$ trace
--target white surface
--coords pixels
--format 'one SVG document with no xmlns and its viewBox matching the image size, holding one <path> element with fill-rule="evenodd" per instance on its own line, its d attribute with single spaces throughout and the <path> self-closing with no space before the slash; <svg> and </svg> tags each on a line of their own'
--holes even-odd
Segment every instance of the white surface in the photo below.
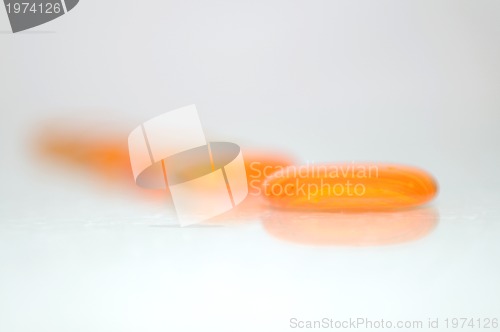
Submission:
<svg viewBox="0 0 500 332">
<path fill-rule="evenodd" d="M 499 189 L 500 59 L 500 2 L 492 1 L 104 1 L 83 0 L 71 13 L 29 32 L 10 35 L 6 13 L 0 13 L 0 99 L 1 104 L 0 299 L 0 331 L 288 331 L 290 317 L 302 319 L 369 317 L 376 319 L 413 319 L 500 316 L 500 193 Z M 436 230 L 418 242 L 378 247 L 312 247 L 281 242 L 268 235 L 257 221 L 232 227 L 203 227 L 184 229 L 168 227 L 174 215 L 165 207 L 100 185 L 61 166 L 38 163 L 29 149 L 35 127 L 62 115 L 78 124 L 82 116 L 129 129 L 167 110 L 196 102 L 208 139 L 286 150 L 305 162 L 365 160 L 388 161 L 418 165 L 432 172 L 440 182 L 440 195 L 433 205 L 441 215 Z"/>
<path fill-rule="evenodd" d="M 231 209 L 233 205 L 232 204 L 226 181 L 225 181 L 222 168 L 205 175 L 176 185 L 169 186 L 177 214 L 182 225 L 187 225 L 196 223 L 211 218 Z"/>
</svg>

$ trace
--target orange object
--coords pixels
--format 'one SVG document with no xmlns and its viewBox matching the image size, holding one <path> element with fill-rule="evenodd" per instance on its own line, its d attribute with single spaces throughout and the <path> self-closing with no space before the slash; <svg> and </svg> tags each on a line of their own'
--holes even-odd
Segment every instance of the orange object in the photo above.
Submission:
<svg viewBox="0 0 500 332">
<path fill-rule="evenodd" d="M 273 206 L 285 208 L 295 208 L 324 211 L 331 210 L 362 211 L 399 209 L 417 206 L 429 201 L 437 194 L 437 184 L 430 174 L 418 168 L 400 165 L 375 163 L 347 163 L 339 164 L 291 166 L 275 172 L 263 182 L 263 194 Z"/>
<path fill-rule="evenodd" d="M 293 164 L 293 159 L 289 156 L 275 152 L 253 151 L 246 151 L 244 148 L 243 155 L 245 162 L 245 167 L 249 190 L 249 195 L 258 196 L 262 193 L 262 183 L 266 178 L 275 172 Z"/>
</svg>

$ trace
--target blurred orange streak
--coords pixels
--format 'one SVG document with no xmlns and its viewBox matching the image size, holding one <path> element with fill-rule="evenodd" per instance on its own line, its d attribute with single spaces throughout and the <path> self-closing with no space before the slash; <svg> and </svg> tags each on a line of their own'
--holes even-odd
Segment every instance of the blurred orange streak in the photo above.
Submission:
<svg viewBox="0 0 500 332">
<path fill-rule="evenodd" d="M 108 138 L 104 140 L 96 141 L 88 139 L 75 137 L 63 137 L 56 135 L 49 134 L 42 136 L 38 143 L 38 148 L 42 156 L 65 163 L 71 167 L 86 169 L 102 176 L 104 180 L 120 181 L 135 185 L 131 171 L 126 141 L 122 141 L 112 138 Z"/>
<path fill-rule="evenodd" d="M 243 155 L 245 162 L 245 166 L 249 188 L 249 195 L 258 195 L 261 191 L 261 186 L 267 176 L 278 170 L 282 169 L 285 167 L 293 165 L 294 161 L 291 157 L 280 153 L 272 152 L 266 152 L 268 153 L 253 151 L 243 151 Z"/>
<path fill-rule="evenodd" d="M 95 130 L 84 130 L 93 127 L 89 126 L 69 131 L 64 124 L 54 123 L 42 128 L 34 141 L 37 154 L 43 158 L 65 164 L 72 169 L 85 171 L 89 174 L 98 176 L 100 182 L 112 186 L 121 186 L 126 185 L 130 190 L 150 199 L 156 197 L 164 200 L 167 190 L 144 189 L 136 185 L 134 181 L 130 164 L 128 149 L 127 132 L 110 135 L 103 134 Z M 274 152 L 250 151 L 243 151 L 248 180 L 259 186 L 265 177 L 261 169 L 273 169 L 279 166 L 284 167 L 292 164 L 291 158 Z M 238 214 L 243 210 L 250 210 L 248 201 L 240 208 L 232 213 Z M 249 187 L 249 191 L 253 192 L 256 190 Z"/>
</svg>

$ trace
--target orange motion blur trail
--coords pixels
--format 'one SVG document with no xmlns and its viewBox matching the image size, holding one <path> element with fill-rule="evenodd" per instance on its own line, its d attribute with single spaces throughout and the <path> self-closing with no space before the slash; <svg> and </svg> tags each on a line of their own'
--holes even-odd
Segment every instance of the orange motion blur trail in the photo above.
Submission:
<svg viewBox="0 0 500 332">
<path fill-rule="evenodd" d="M 124 189 L 128 188 L 131 192 L 137 193 L 148 199 L 157 198 L 163 203 L 169 192 L 163 189 L 159 190 L 143 189 L 135 184 L 130 163 L 126 136 L 126 131 L 110 134 L 97 130 L 91 125 L 74 128 L 70 125 L 65 123 L 55 123 L 41 128 L 34 141 L 34 146 L 37 156 L 64 164 L 70 169 L 77 171 L 84 171 L 92 179 L 94 174 L 100 185 L 116 186 L 117 188 Z M 243 152 L 250 195 L 255 196 L 265 178 L 270 173 L 265 170 L 276 170 L 293 164 L 292 157 L 272 151 L 245 150 Z M 242 210 L 249 211 L 249 205 L 255 205 L 246 203 L 244 208 L 238 209 L 235 213 L 240 214 Z M 194 170 L 186 168 L 187 173 Z"/>
</svg>

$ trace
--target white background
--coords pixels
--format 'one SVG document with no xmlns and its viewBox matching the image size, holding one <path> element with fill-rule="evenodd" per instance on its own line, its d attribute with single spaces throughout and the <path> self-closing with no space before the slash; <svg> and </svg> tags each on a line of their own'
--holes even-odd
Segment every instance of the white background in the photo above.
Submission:
<svg viewBox="0 0 500 332">
<path fill-rule="evenodd" d="M 289 318 L 303 319 L 367 317 L 374 319 L 417 319 L 457 317 L 500 317 L 500 182 L 499 178 L 500 70 L 500 1 L 104 1 L 82 0 L 72 11 L 58 19 L 25 32 L 12 34 L 3 7 L 0 11 L 0 171 L 0 331 L 289 331 Z M 277 240 L 265 232 L 258 221 L 231 227 L 164 228 L 175 221 L 167 206 L 141 200 L 120 190 L 105 189 L 61 166 L 41 163 L 32 154 L 33 135 L 41 124 L 63 117 L 76 129 L 83 123 L 96 123 L 96 130 L 123 133 L 123 139 L 136 125 L 162 112 L 195 102 L 208 138 L 287 152 L 303 162 L 367 160 L 399 162 L 419 166 L 431 172 L 440 182 L 440 195 L 432 204 L 440 216 L 435 230 L 419 241 L 396 245 L 365 247 L 300 245 Z"/>
</svg>

